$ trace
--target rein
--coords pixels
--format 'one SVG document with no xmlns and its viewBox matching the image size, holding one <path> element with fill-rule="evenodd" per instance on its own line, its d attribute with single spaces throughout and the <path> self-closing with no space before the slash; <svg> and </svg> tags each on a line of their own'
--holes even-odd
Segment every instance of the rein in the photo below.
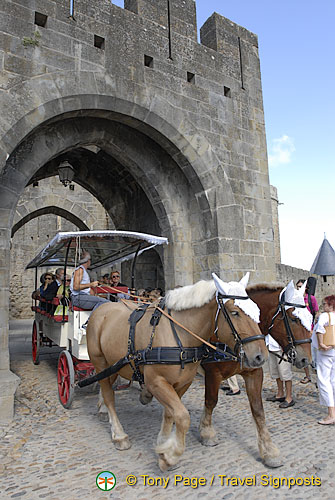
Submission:
<svg viewBox="0 0 335 500">
<path fill-rule="evenodd" d="M 307 343 L 311 343 L 311 338 L 298 340 L 294 337 L 289 321 L 286 311 L 285 306 L 295 307 L 300 308 L 306 308 L 306 305 L 297 304 L 285 301 L 285 291 L 280 298 L 277 310 L 272 318 L 271 323 L 268 329 L 269 334 L 274 325 L 274 321 L 280 312 L 282 313 L 282 318 L 284 321 L 285 328 L 287 336 L 288 344 L 284 349 L 283 347 L 283 352 L 281 356 L 271 352 L 276 356 L 280 358 L 280 362 L 285 361 L 294 364 L 296 359 L 297 353 L 295 347 L 299 345 Z M 283 358 L 286 353 L 287 359 Z"/>
</svg>

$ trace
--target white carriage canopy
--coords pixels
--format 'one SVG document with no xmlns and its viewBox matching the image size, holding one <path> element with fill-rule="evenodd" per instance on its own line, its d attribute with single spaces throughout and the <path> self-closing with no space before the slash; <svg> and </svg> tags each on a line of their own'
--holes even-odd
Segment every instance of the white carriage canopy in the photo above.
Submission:
<svg viewBox="0 0 335 500">
<path fill-rule="evenodd" d="M 137 255 L 158 245 L 168 244 L 168 239 L 164 237 L 160 237 L 138 232 L 111 230 L 98 230 L 94 231 L 59 232 L 39 253 L 26 267 L 26 269 L 48 266 L 61 267 L 65 265 L 75 267 L 79 261 L 81 252 L 85 250 L 91 254 L 91 264 L 90 269 L 96 269 L 108 264 L 115 264 L 132 259 Z"/>
</svg>

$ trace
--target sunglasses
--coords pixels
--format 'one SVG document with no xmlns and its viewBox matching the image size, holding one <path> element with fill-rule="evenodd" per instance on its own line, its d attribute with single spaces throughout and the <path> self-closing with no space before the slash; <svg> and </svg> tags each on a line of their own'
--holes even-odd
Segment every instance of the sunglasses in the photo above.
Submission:
<svg viewBox="0 0 335 500">
<path fill-rule="evenodd" d="M 119 275 L 115 275 L 111 277 L 113 278 L 111 279 L 116 278 L 120 278 L 120 276 Z"/>
<path fill-rule="evenodd" d="M 47 280 L 52 280 L 52 278 L 48 277 L 50 278 L 45 278 L 45 282 Z"/>
</svg>

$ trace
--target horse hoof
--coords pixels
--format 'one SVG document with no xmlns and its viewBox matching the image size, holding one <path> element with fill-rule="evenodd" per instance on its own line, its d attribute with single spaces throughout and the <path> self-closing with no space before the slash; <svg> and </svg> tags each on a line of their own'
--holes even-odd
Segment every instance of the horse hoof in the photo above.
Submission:
<svg viewBox="0 0 335 500">
<path fill-rule="evenodd" d="M 158 463 L 159 467 L 162 472 L 166 472 L 171 466 L 166 460 L 163 453 L 159 455 Z"/>
<path fill-rule="evenodd" d="M 209 438 L 200 438 L 200 441 L 203 446 L 212 447 L 214 447 L 218 445 L 218 443 L 215 439 Z"/>
<path fill-rule="evenodd" d="M 109 421 L 109 417 L 108 413 L 103 412 L 99 412 L 98 415 L 99 420 L 103 422 L 107 422 Z"/>
<path fill-rule="evenodd" d="M 273 468 L 277 468 L 282 466 L 283 464 L 281 457 L 277 456 L 279 457 L 268 457 L 263 460 L 264 464 L 269 467 Z"/>
<path fill-rule="evenodd" d="M 152 401 L 153 397 L 153 396 L 150 392 L 145 389 L 143 391 L 142 389 L 139 400 L 140 401 L 142 405 L 146 405 L 150 403 Z"/>
<path fill-rule="evenodd" d="M 131 448 L 131 444 L 128 437 L 125 438 L 121 440 L 113 440 L 114 445 L 117 450 L 122 451 L 126 450 Z"/>
</svg>

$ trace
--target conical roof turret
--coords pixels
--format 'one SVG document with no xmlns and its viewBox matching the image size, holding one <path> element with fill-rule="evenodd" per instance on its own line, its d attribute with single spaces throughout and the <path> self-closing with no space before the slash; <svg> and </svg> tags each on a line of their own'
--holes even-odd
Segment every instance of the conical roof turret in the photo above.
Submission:
<svg viewBox="0 0 335 500">
<path fill-rule="evenodd" d="M 311 273 L 316 274 L 322 276 L 330 276 L 335 275 L 335 252 L 331 245 L 325 237 L 323 242 L 316 257 L 312 266 L 310 270 Z"/>
</svg>

